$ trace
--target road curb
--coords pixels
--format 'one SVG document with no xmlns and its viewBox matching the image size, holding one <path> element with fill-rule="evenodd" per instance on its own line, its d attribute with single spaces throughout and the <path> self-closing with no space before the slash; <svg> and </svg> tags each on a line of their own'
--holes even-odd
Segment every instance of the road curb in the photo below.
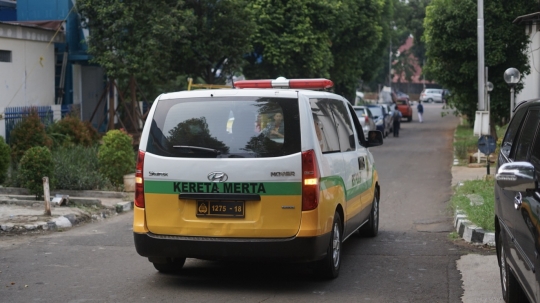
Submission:
<svg viewBox="0 0 540 303">
<path fill-rule="evenodd" d="M 495 246 L 495 235 L 493 232 L 489 232 L 475 225 L 470 221 L 468 220 L 466 215 L 462 211 L 456 210 L 454 218 L 454 226 L 458 235 L 466 241 L 474 244 L 478 244 L 491 246 Z"/>
</svg>

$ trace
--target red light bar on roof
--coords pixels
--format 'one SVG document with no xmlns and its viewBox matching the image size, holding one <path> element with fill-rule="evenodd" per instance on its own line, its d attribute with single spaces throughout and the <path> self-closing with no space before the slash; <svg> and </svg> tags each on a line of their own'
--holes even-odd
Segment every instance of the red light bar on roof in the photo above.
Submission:
<svg viewBox="0 0 540 303">
<path fill-rule="evenodd" d="M 333 82 L 330 80 L 322 78 L 316 79 L 287 79 L 283 77 L 280 77 L 274 80 L 269 79 L 261 80 L 242 80 L 234 82 L 234 87 L 239 88 L 281 88 L 304 89 L 327 89 L 333 87 Z"/>
</svg>

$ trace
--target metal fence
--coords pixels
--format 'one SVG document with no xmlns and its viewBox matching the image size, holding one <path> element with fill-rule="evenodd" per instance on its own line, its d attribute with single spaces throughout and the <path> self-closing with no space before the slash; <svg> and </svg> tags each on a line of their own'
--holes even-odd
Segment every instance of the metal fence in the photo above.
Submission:
<svg viewBox="0 0 540 303">
<path fill-rule="evenodd" d="M 5 108 L 5 119 L 6 143 L 10 144 L 10 134 L 13 129 L 17 123 L 21 122 L 25 116 L 28 116 L 31 111 L 34 110 L 37 112 L 40 119 L 45 126 L 47 126 L 53 122 L 53 111 L 51 106 L 30 106 L 28 107 L 15 107 Z M 64 114 L 62 109 L 62 111 L 62 117 Z"/>
</svg>

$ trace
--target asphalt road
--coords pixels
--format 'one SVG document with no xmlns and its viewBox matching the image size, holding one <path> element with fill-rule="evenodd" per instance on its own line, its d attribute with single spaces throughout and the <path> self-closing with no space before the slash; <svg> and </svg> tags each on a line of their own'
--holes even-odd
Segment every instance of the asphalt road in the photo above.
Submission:
<svg viewBox="0 0 540 303">
<path fill-rule="evenodd" d="M 452 135 L 458 119 L 452 116 L 441 117 L 441 104 L 427 104 L 425 108 L 424 123 L 418 123 L 416 115 L 411 123 L 403 122 L 399 138 L 387 137 L 383 146 L 372 148 L 380 178 L 381 187 L 380 232 L 378 237 L 371 239 L 351 237 L 343 245 L 343 261 L 340 276 L 333 281 L 321 281 L 314 278 L 311 271 L 302 265 L 229 262 L 217 262 L 188 259 L 181 275 L 158 274 L 147 260 L 137 255 L 133 245 L 131 226 L 132 213 L 123 214 L 99 223 L 87 224 L 65 232 L 58 232 L 35 237 L 0 237 L 0 302 L 259 302 L 460 302 L 463 291 L 460 273 L 456 267 L 456 261 L 463 255 L 471 252 L 482 253 L 467 245 L 449 240 L 448 234 L 452 229 L 452 216 L 447 205 L 451 195 Z"/>
</svg>

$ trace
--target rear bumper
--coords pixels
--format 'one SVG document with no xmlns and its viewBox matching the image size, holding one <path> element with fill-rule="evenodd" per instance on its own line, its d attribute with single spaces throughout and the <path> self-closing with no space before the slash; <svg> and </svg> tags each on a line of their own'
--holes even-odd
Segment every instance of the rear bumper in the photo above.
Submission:
<svg viewBox="0 0 540 303">
<path fill-rule="evenodd" d="M 134 233 L 134 240 L 136 249 L 138 254 L 144 257 L 178 257 L 209 259 L 224 258 L 263 259 L 282 259 L 294 261 L 313 261 L 321 259 L 325 256 L 330 240 L 330 233 L 315 237 L 296 237 L 284 239 L 264 239 L 222 238 L 165 236 L 148 233 L 144 234 L 138 233 Z"/>
</svg>

